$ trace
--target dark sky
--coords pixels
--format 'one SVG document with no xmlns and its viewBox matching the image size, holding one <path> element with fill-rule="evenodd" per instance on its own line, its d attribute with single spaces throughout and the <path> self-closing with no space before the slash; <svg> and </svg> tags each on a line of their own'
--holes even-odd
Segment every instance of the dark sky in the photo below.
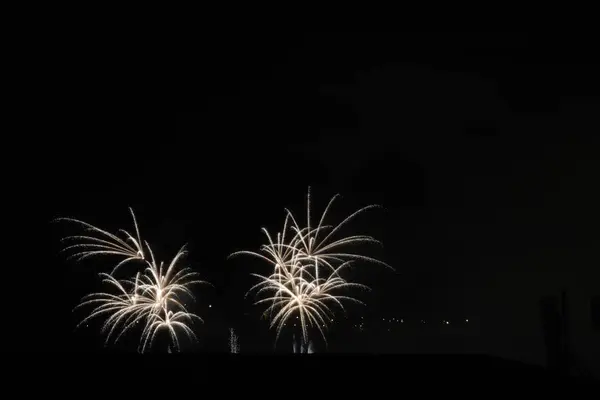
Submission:
<svg viewBox="0 0 600 400">
<path fill-rule="evenodd" d="M 315 206 L 321 209 L 335 192 L 344 195 L 333 215 L 339 218 L 364 205 L 377 202 L 386 208 L 358 219 L 356 227 L 383 240 L 385 249 L 373 251 L 397 269 L 397 274 L 368 264 L 358 276 L 376 291 L 366 297 L 371 314 L 478 318 L 498 354 L 509 347 L 501 337 L 534 335 L 538 297 L 598 280 L 599 166 L 596 133 L 600 132 L 597 69 L 588 44 L 580 38 L 538 34 L 324 33 L 288 35 L 234 33 L 199 37 L 176 45 L 164 76 L 171 86 L 168 96 L 157 96 L 155 78 L 117 61 L 117 55 L 106 49 L 84 52 L 69 87 L 70 100 L 46 117 L 49 132 L 34 149 L 31 178 L 17 181 L 20 190 L 36 194 L 28 197 L 43 221 L 67 214 L 111 229 L 129 225 L 128 206 L 134 207 L 146 238 L 160 246 L 166 257 L 187 241 L 192 265 L 217 286 L 197 307 L 214 304 L 222 324 L 237 320 L 250 306 L 241 298 L 259 264 L 225 260 L 234 249 L 256 249 L 262 240 L 260 228 L 279 229 L 286 206 L 301 212 L 308 184 L 312 186 Z M 66 262 L 56 254 L 64 227 L 44 226 L 42 261 L 62 278 L 51 283 L 56 291 L 51 313 L 38 318 L 64 321 L 44 350 L 69 345 L 74 339 L 70 309 L 94 285 L 93 268 Z"/>
</svg>

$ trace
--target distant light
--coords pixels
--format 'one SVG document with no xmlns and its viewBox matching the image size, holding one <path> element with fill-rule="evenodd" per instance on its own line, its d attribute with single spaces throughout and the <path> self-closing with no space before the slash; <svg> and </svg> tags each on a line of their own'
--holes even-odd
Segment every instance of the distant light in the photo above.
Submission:
<svg viewBox="0 0 600 400">
<path fill-rule="evenodd" d="M 464 321 L 468 323 L 470 321 L 468 319 L 464 319 L 466 320 Z"/>
<path fill-rule="evenodd" d="M 209 306 L 207 307 L 211 308 L 213 306 L 209 304 Z"/>
<path fill-rule="evenodd" d="M 400 322 L 403 323 L 403 319 L 401 319 Z"/>
<path fill-rule="evenodd" d="M 447 326 L 449 323 L 449 321 L 446 321 Z"/>
</svg>

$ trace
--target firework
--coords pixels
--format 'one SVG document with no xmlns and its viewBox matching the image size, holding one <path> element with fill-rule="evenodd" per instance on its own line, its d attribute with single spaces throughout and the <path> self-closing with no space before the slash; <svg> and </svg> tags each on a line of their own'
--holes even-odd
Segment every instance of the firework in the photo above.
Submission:
<svg viewBox="0 0 600 400">
<path fill-rule="evenodd" d="M 286 215 L 282 231 L 276 235 L 276 241 L 265 228 L 261 229 L 269 242 L 260 248 L 260 252 L 239 251 L 230 256 L 245 254 L 257 257 L 271 264 L 274 271 L 269 275 L 252 274 L 260 280 L 248 293 L 256 290 L 258 295 L 269 293 L 267 297 L 260 300 L 255 304 L 270 303 L 263 315 L 271 318 L 271 327 L 277 329 L 277 339 L 286 325 L 295 316 L 300 325 L 304 342 L 308 344 L 308 330 L 315 327 L 326 341 L 324 330 L 333 319 L 333 312 L 330 306 L 334 305 L 345 311 L 342 302 L 347 300 L 363 304 L 353 297 L 337 294 L 341 289 L 356 288 L 369 289 L 362 285 L 348 282 L 340 276 L 341 270 L 350 266 L 352 262 L 361 261 L 378 263 L 392 269 L 389 265 L 379 260 L 345 250 L 346 246 L 364 243 L 381 243 L 370 236 L 360 235 L 337 237 L 343 227 L 360 214 L 379 206 L 371 205 L 360 209 L 352 214 L 336 225 L 325 225 L 325 218 L 338 195 L 334 196 L 329 202 L 317 224 L 313 225 L 311 219 L 310 187 L 307 198 L 306 227 L 301 227 L 291 211 L 286 209 Z"/>
<path fill-rule="evenodd" d="M 201 318 L 194 314 L 183 311 L 177 311 L 169 310 L 163 307 L 161 311 L 148 314 L 146 325 L 142 334 L 140 352 L 144 352 L 149 345 L 150 347 L 158 332 L 165 329 L 169 334 L 171 339 L 176 348 L 179 349 L 179 341 L 177 331 L 181 330 L 191 339 L 198 340 L 189 325 L 195 318 L 203 322 Z"/>
<path fill-rule="evenodd" d="M 136 233 L 136 238 L 127 231 L 122 229 L 119 232 L 125 236 L 125 239 L 85 222 L 72 218 L 57 218 L 56 221 L 65 221 L 75 223 L 84 227 L 89 234 L 83 235 L 68 236 L 62 239 L 63 242 L 74 241 L 80 242 L 65 247 L 62 251 L 76 250 L 69 257 L 79 261 L 93 256 L 104 255 L 120 256 L 123 259 L 115 265 L 111 273 L 114 274 L 119 267 L 131 261 L 138 260 L 145 261 L 144 244 L 141 238 L 136 218 L 133 209 L 129 208 L 133 221 Z"/>
<path fill-rule="evenodd" d="M 312 263 L 316 278 L 319 279 L 319 266 L 325 266 L 331 271 L 335 270 L 334 264 L 348 260 L 357 260 L 381 264 L 391 269 L 394 269 L 384 262 L 371 257 L 342 250 L 344 246 L 368 243 L 382 244 L 371 236 L 359 235 L 348 236 L 335 239 L 335 235 L 347 224 L 359 215 L 369 210 L 381 207 L 377 205 L 369 205 L 358 210 L 336 225 L 324 225 L 325 219 L 338 194 L 332 197 L 320 218 L 316 227 L 311 227 L 311 210 L 310 187 L 307 197 L 307 226 L 302 229 L 290 209 L 285 209 L 286 215 L 283 230 L 276 236 L 278 240 L 274 241 L 266 228 L 261 228 L 269 243 L 260 247 L 263 254 L 250 251 L 240 251 L 233 253 L 230 257 L 245 254 L 261 258 L 273 265 L 275 270 L 279 269 L 294 268 L 301 265 L 305 268 L 307 263 Z M 285 241 L 287 235 L 289 242 Z M 293 231 L 288 235 L 288 230 Z"/>
<path fill-rule="evenodd" d="M 334 195 L 323 212 L 316 227 L 311 228 L 311 200 L 309 187 L 307 198 L 307 225 L 304 229 L 300 227 L 292 212 L 286 209 L 287 216 L 292 220 L 292 229 L 296 235 L 291 239 L 291 244 L 295 250 L 296 264 L 312 263 L 316 279 L 319 279 L 319 266 L 325 266 L 331 270 L 335 270 L 334 264 L 346 260 L 358 260 L 380 264 L 392 269 L 388 264 L 379 260 L 359 254 L 347 252 L 341 248 L 344 246 L 369 243 L 382 245 L 379 241 L 370 236 L 360 235 L 346 236 L 333 240 L 336 234 L 347 224 L 359 215 L 371 209 L 381 208 L 377 205 L 369 205 L 356 211 L 335 226 L 324 225 L 325 218 L 334 202 L 339 196 L 339 194 Z"/>
<path fill-rule="evenodd" d="M 103 325 L 102 332 L 108 332 L 105 343 L 109 342 L 116 328 L 122 327 L 121 331 L 115 341 L 130 328 L 151 313 L 154 306 L 152 300 L 144 296 L 140 296 L 137 290 L 138 286 L 139 274 L 136 275 L 135 281 L 127 280 L 119 281 L 107 274 L 102 273 L 103 283 L 107 283 L 112 289 L 116 289 L 117 294 L 103 292 L 97 293 L 93 293 L 84 297 L 81 302 L 75 309 L 93 304 L 97 307 L 85 318 L 80 323 L 78 327 L 96 317 L 106 314 L 110 314 Z M 132 289 L 127 289 L 128 285 Z"/>
<path fill-rule="evenodd" d="M 176 349 L 180 348 L 176 331 L 181 330 L 190 338 L 196 340 L 196 336 L 188 325 L 195 320 L 203 322 L 200 317 L 187 311 L 183 301 L 184 296 L 195 302 L 195 299 L 190 289 L 190 285 L 207 284 L 209 283 L 195 278 L 199 275 L 188 268 L 178 269 L 177 263 L 187 252 L 182 248 L 165 269 L 163 263 L 157 264 L 149 246 L 147 247 L 152 257 L 151 266 L 146 269 L 145 273 L 139 280 L 138 288 L 140 295 L 152 302 L 153 306 L 146 319 L 146 326 L 142 335 L 140 352 L 144 352 L 147 347 L 151 345 L 157 333 L 162 330 L 168 331 Z"/>
<path fill-rule="evenodd" d="M 195 284 L 208 284 L 207 282 L 194 279 L 199 275 L 188 268 L 177 269 L 176 265 L 178 260 L 186 254 L 185 248 L 182 247 L 165 270 L 164 263 L 157 264 L 149 246 L 148 248 L 152 256 L 152 260 L 149 267 L 145 269 L 145 274 L 139 279 L 138 289 L 141 295 L 152 299 L 156 309 L 164 308 L 169 309 L 174 306 L 180 309 L 186 309 L 181 302 L 181 296 L 186 295 L 193 300 L 195 300 L 189 286 Z"/>
<path fill-rule="evenodd" d="M 177 264 L 186 253 L 184 245 L 167 266 L 162 262 L 157 262 L 150 246 L 146 241 L 142 241 L 136 219 L 132 209 L 130 209 L 136 230 L 136 239 L 126 231 L 120 230 L 127 238 L 124 240 L 115 235 L 82 221 L 64 217 L 62 220 L 74 221 L 100 236 L 71 236 L 66 239 L 78 239 L 84 242 L 69 246 L 65 250 L 76 248 L 83 249 L 72 256 L 80 260 L 97 255 L 114 255 L 123 258 L 113 269 L 112 274 L 100 273 L 104 283 L 108 284 L 115 293 L 100 292 L 85 296 L 76 308 L 93 305 L 94 309 L 79 325 L 99 316 L 107 316 L 102 328 L 103 332 L 107 333 L 106 344 L 114 337 L 114 342 L 136 325 L 143 325 L 139 351 L 143 352 L 151 346 L 158 333 L 163 330 L 167 331 L 176 349 L 180 348 L 177 332 L 182 331 L 190 338 L 197 339 L 189 325 L 195 320 L 203 319 L 187 311 L 183 297 L 195 300 L 190 288 L 191 285 L 208 283 L 197 279 L 197 275 L 188 268 L 179 268 Z M 138 272 L 133 279 L 117 280 L 113 275 L 118 267 L 131 260 L 140 260 L 146 267 L 142 273 Z"/>
<path fill-rule="evenodd" d="M 271 303 L 263 315 L 271 315 L 271 328 L 275 327 L 277 332 L 276 341 L 277 341 L 284 327 L 296 317 L 299 321 L 304 342 L 308 344 L 308 334 L 309 328 L 316 328 L 326 342 L 325 330 L 333 320 L 334 313 L 331 307 L 335 305 L 345 312 L 342 301 L 346 300 L 360 304 L 365 304 L 355 298 L 337 293 L 341 289 L 357 288 L 369 290 L 367 286 L 348 282 L 339 276 L 339 272 L 344 268 L 350 265 L 350 261 L 338 266 L 327 279 L 321 278 L 317 279 L 306 270 L 303 274 L 300 267 L 293 270 L 296 276 L 288 271 L 284 276 L 280 271 L 268 276 L 252 274 L 261 281 L 252 287 L 248 293 L 256 290 L 258 296 L 269 293 L 265 298 L 258 300 L 255 304 Z"/>
<path fill-rule="evenodd" d="M 102 327 L 102 332 L 107 332 L 106 343 L 118 332 L 114 342 L 133 327 L 141 323 L 144 327 L 140 341 L 140 352 L 144 352 L 153 342 L 158 332 L 162 330 L 168 331 L 176 349 L 180 348 L 177 331 L 183 331 L 189 338 L 196 339 L 188 324 L 196 320 L 203 320 L 186 309 L 182 297 L 187 295 L 193 302 L 194 298 L 189 287 L 194 284 L 208 283 L 194 278 L 198 275 L 187 268 L 177 270 L 176 263 L 186 253 L 182 248 L 173 259 L 165 270 L 164 263 L 158 264 L 153 260 L 149 267 L 142 274 L 138 273 L 134 280 L 123 280 L 119 281 L 109 274 L 100 274 L 104 277 L 103 282 L 108 283 L 117 293 L 94 293 L 85 297 L 77 308 L 89 305 L 96 305 L 95 309 L 82 321 L 80 325 L 98 316 L 109 314 Z M 149 245 L 147 250 L 151 253 Z"/>
</svg>

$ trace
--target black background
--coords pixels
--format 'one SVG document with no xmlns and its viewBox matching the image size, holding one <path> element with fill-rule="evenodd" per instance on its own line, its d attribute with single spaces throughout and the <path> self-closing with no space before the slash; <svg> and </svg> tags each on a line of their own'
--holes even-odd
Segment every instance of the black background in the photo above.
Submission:
<svg viewBox="0 0 600 400">
<path fill-rule="evenodd" d="M 384 249 L 371 252 L 395 267 L 396 274 L 375 265 L 364 265 L 355 277 L 375 289 L 362 297 L 368 307 L 351 309 L 349 326 L 362 316 L 374 320 L 394 316 L 413 321 L 470 318 L 487 337 L 486 351 L 515 358 L 505 339 L 519 342 L 519 332 L 531 328 L 530 313 L 537 311 L 538 296 L 562 289 L 562 283 L 598 282 L 598 138 L 598 73 L 590 41 L 574 35 L 511 33 L 348 33 L 256 34 L 230 32 L 207 35 L 174 43 L 167 63 L 145 46 L 106 45 L 101 38 L 73 39 L 43 53 L 48 69 L 36 77 L 31 94 L 44 106 L 25 113 L 6 146 L 8 219 L 19 222 L 11 232 L 19 258 L 10 268 L 22 283 L 11 283 L 11 300 L 6 311 L 24 322 L 7 331 L 13 346 L 21 350 L 63 351 L 100 349 L 102 340 L 95 331 L 73 330 L 81 315 L 70 312 L 81 296 L 98 287 L 95 263 L 73 264 L 59 254 L 61 238 L 69 227 L 48 222 L 57 216 L 72 216 L 108 229 L 129 228 L 128 205 L 135 209 L 143 234 L 168 259 L 183 243 L 189 243 L 189 263 L 216 287 L 200 293 L 195 311 L 205 317 L 203 349 L 221 349 L 227 327 L 239 327 L 252 350 L 271 349 L 273 338 L 244 294 L 254 281 L 248 274 L 265 267 L 252 260 L 226 260 L 227 254 L 239 249 L 257 249 L 263 239 L 259 228 L 279 229 L 287 206 L 302 215 L 307 186 L 311 186 L 316 209 L 322 210 L 332 194 L 343 194 L 331 216 L 339 219 L 365 204 L 378 203 L 385 207 L 357 219 L 355 228 L 383 240 Z M 168 81 L 168 93 L 159 89 L 159 77 Z M 338 332 L 338 349 L 348 350 Z M 37 289 L 28 291 L 24 279 Z"/>
</svg>

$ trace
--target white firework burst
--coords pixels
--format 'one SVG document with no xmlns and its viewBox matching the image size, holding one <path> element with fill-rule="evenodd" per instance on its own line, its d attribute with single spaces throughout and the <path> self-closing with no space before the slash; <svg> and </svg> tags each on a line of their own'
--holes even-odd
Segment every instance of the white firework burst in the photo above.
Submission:
<svg viewBox="0 0 600 400">
<path fill-rule="evenodd" d="M 345 246 L 369 243 L 381 245 L 381 242 L 370 236 L 362 235 L 345 236 L 335 239 L 337 233 L 357 216 L 371 209 L 381 208 L 377 205 L 369 205 L 356 211 L 335 226 L 324 225 L 325 219 L 331 207 L 339 194 L 334 195 L 323 212 L 316 227 L 312 227 L 310 187 L 307 194 L 306 227 L 301 228 L 293 214 L 290 210 L 286 209 L 287 216 L 292 220 L 292 229 L 295 234 L 290 244 L 295 250 L 296 261 L 301 264 L 311 263 L 317 280 L 319 276 L 319 267 L 323 265 L 331 270 L 335 270 L 334 264 L 348 260 L 358 260 L 380 264 L 391 269 L 394 269 L 384 262 L 371 257 L 349 252 L 341 248 Z"/>
<path fill-rule="evenodd" d="M 203 322 L 201 318 L 187 310 L 184 296 L 190 301 L 195 300 L 189 286 L 196 284 L 209 284 L 195 278 L 199 275 L 188 268 L 179 268 L 177 264 L 186 253 L 185 246 L 181 248 L 167 266 L 162 262 L 158 263 L 150 246 L 146 241 L 142 242 L 133 210 L 130 209 L 134 222 L 137 238 L 122 230 L 128 239 L 124 240 L 119 237 L 85 222 L 69 218 L 61 220 L 74 221 L 105 238 L 100 238 L 93 236 L 72 236 L 66 239 L 77 239 L 85 241 L 65 248 L 79 248 L 84 250 L 74 255 L 78 260 L 97 255 L 115 255 L 124 258 L 113 269 L 112 274 L 100 273 L 104 283 L 108 284 L 115 293 L 100 292 L 85 296 L 76 308 L 93 305 L 94 309 L 78 326 L 96 317 L 107 316 L 102 328 L 103 332 L 107 333 L 106 344 L 114 337 L 114 342 L 136 325 L 144 326 L 141 337 L 139 351 L 144 352 L 151 346 L 157 334 L 163 330 L 167 330 L 175 348 L 179 348 L 178 332 L 182 332 L 192 339 L 197 339 L 189 325 L 195 320 Z M 138 272 L 133 279 L 116 280 L 112 275 L 118 267 L 131 260 L 141 260 L 146 266 L 142 273 Z M 129 245 L 126 240 L 132 242 L 133 246 Z"/>
<path fill-rule="evenodd" d="M 69 257 L 80 261 L 93 256 L 105 255 L 118 256 L 123 259 L 117 263 L 110 274 L 114 274 L 119 267 L 128 262 L 136 260 L 146 260 L 144 249 L 144 244 L 141 238 L 136 218 L 133 209 L 129 208 L 134 224 L 136 235 L 135 237 L 127 231 L 122 229 L 120 231 L 125 237 L 124 239 L 107 231 L 80 220 L 72 218 L 58 218 L 54 221 L 63 221 L 75 223 L 84 227 L 89 234 L 85 235 L 66 236 L 62 241 L 78 241 L 78 243 L 66 246 L 62 251 L 76 250 Z"/>
<path fill-rule="evenodd" d="M 160 312 L 154 312 L 149 314 L 146 320 L 146 324 L 142 336 L 139 350 L 143 353 L 153 342 L 159 332 L 163 330 L 167 331 L 176 349 L 179 350 L 179 344 L 178 331 L 183 331 L 190 339 L 197 340 L 196 336 L 189 325 L 196 319 L 202 322 L 201 318 L 194 314 L 179 310 L 179 311 L 168 310 L 164 306 Z"/>
<path fill-rule="evenodd" d="M 261 280 L 258 284 L 252 287 L 248 293 L 257 290 L 257 296 L 268 294 L 263 298 L 259 300 L 254 304 L 271 303 L 263 315 L 269 314 L 271 318 L 270 327 L 277 330 L 276 341 L 286 325 L 296 316 L 301 329 L 304 342 L 308 344 L 308 328 L 317 328 L 326 343 L 325 330 L 333 320 L 334 312 L 330 307 L 335 306 L 346 312 L 342 301 L 349 301 L 365 305 L 360 300 L 347 295 L 343 295 L 337 292 L 344 289 L 356 288 L 368 290 L 365 285 L 348 282 L 339 276 L 339 272 L 350 264 L 350 261 L 341 265 L 326 279 L 313 277 L 309 271 L 301 272 L 302 268 L 294 269 L 295 275 L 288 272 L 284 274 L 278 272 L 268 276 L 251 274 Z"/>
<path fill-rule="evenodd" d="M 306 343 L 309 327 L 316 327 L 325 340 L 324 329 L 332 319 L 333 312 L 329 306 L 335 304 L 343 310 L 342 301 L 348 300 L 362 303 L 353 297 L 336 294 L 338 290 L 350 288 L 367 288 L 363 285 L 348 282 L 340 276 L 341 270 L 358 261 L 378 263 L 392 269 L 388 264 L 374 258 L 344 250 L 346 246 L 368 243 L 381 244 L 371 236 L 357 235 L 338 237 L 343 227 L 361 213 L 379 207 L 375 205 L 364 207 L 355 212 L 336 225 L 325 225 L 325 219 L 338 194 L 330 200 L 315 227 L 311 220 L 310 187 L 307 198 L 306 227 L 301 227 L 294 215 L 287 208 L 283 228 L 274 241 L 266 228 L 261 229 L 269 242 L 262 246 L 260 252 L 244 251 L 235 252 L 231 256 L 246 254 L 259 258 L 271 264 L 274 272 L 267 276 L 252 274 L 261 280 L 249 292 L 258 289 L 258 295 L 270 292 L 268 297 L 258 301 L 256 304 L 271 303 L 263 315 L 271 315 L 271 327 L 277 327 L 277 339 L 291 317 L 296 316 L 299 321 L 303 337 Z"/>
<path fill-rule="evenodd" d="M 148 315 L 152 310 L 154 306 L 154 302 L 150 299 L 144 296 L 140 296 L 138 290 L 139 272 L 136 276 L 135 281 L 127 280 L 118 281 L 110 275 L 102 273 L 103 283 L 107 283 L 111 288 L 117 292 L 116 294 L 105 292 L 93 293 L 84 297 L 81 302 L 76 308 L 92 305 L 96 306 L 92 312 L 78 324 L 78 327 L 92 319 L 107 314 L 109 315 L 103 324 L 102 331 L 108 333 L 106 337 L 106 343 L 108 343 L 117 328 L 121 328 L 120 332 L 115 341 L 117 341 L 126 331 Z"/>
</svg>

